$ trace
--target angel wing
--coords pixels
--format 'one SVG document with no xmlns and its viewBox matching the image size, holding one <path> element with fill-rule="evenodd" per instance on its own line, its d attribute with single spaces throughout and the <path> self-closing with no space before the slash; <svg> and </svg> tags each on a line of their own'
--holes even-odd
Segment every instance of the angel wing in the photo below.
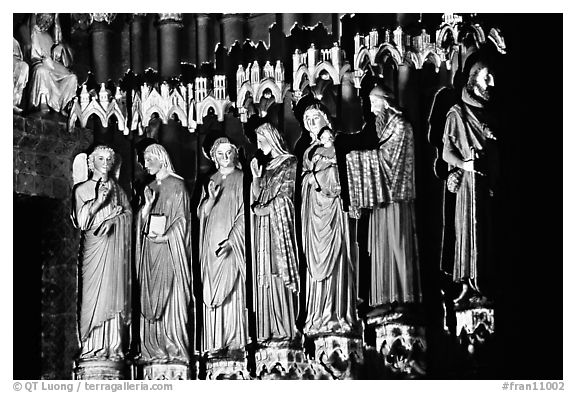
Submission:
<svg viewBox="0 0 576 393">
<path fill-rule="evenodd" d="M 111 170 L 111 175 L 118 181 L 119 179 L 122 162 L 122 159 L 120 155 L 121 154 L 115 153 L 115 161 L 114 165 Z"/>
<path fill-rule="evenodd" d="M 88 157 L 86 153 L 79 153 L 74 159 L 72 167 L 72 174 L 74 185 L 88 180 L 88 160 L 87 162 Z"/>
</svg>

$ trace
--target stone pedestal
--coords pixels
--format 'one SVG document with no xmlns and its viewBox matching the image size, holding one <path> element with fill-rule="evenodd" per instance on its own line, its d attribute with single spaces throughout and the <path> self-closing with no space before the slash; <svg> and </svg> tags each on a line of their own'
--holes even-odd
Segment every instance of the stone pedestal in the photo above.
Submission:
<svg viewBox="0 0 576 393">
<path fill-rule="evenodd" d="M 426 375 L 426 347 L 425 328 L 403 313 L 391 313 L 386 315 L 369 319 L 368 324 L 375 325 L 376 337 L 376 347 L 384 359 L 385 367 L 395 376 L 402 378 L 406 377 L 410 378 L 419 377 Z"/>
<path fill-rule="evenodd" d="M 250 379 L 249 373 L 247 367 L 246 351 L 237 351 L 233 353 L 229 353 L 217 356 L 208 356 L 206 363 L 206 379 L 212 380 L 221 379 Z"/>
<path fill-rule="evenodd" d="M 358 376 L 359 367 L 363 362 L 363 342 L 361 337 L 350 337 L 338 335 L 327 335 L 314 338 L 315 350 L 315 358 L 311 362 L 313 366 L 313 370 L 317 373 L 316 379 L 324 378 L 333 379 L 356 379 Z"/>
<path fill-rule="evenodd" d="M 260 347 L 255 351 L 256 369 L 256 376 L 261 379 L 300 379 L 308 365 L 308 361 L 301 347 L 291 345 L 287 342 L 283 342 L 277 343 L 273 342 Z"/>
<path fill-rule="evenodd" d="M 115 380 L 130 379 L 130 373 L 124 362 L 125 361 L 101 360 L 79 360 L 74 370 L 74 380 Z"/>
<path fill-rule="evenodd" d="M 189 364 L 179 363 L 152 363 L 143 365 L 143 380 L 188 380 L 193 379 Z"/>
<path fill-rule="evenodd" d="M 458 339 L 462 352 L 466 354 L 471 362 L 472 372 L 480 372 L 484 369 L 490 367 L 490 363 L 493 361 L 491 353 L 493 346 L 491 345 L 494 339 L 495 330 L 494 309 L 486 307 L 479 307 L 477 308 L 466 309 L 456 311 L 456 323 L 457 327 L 456 331 Z"/>
</svg>

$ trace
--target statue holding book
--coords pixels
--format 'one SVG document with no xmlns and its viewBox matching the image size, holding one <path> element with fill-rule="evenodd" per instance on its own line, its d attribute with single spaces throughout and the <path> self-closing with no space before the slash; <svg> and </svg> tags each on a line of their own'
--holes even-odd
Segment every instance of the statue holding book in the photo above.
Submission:
<svg viewBox="0 0 576 393">
<path fill-rule="evenodd" d="M 136 267 L 140 288 L 141 316 L 140 320 L 141 360 L 146 363 L 179 363 L 188 364 L 190 359 L 189 349 L 188 322 L 188 314 L 193 308 L 191 290 L 190 251 L 190 214 L 189 197 L 183 179 L 175 173 L 169 157 L 164 147 L 158 144 L 152 144 L 145 149 L 144 154 L 145 169 L 156 178 L 144 190 L 144 204 L 139 213 L 137 220 L 137 249 L 138 254 Z"/>
</svg>

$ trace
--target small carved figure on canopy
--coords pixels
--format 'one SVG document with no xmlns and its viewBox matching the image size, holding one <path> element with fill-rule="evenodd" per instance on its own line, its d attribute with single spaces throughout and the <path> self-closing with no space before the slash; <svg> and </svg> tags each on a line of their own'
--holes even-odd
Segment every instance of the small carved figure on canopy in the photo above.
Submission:
<svg viewBox="0 0 576 393">
<path fill-rule="evenodd" d="M 45 14 L 33 14 L 31 18 L 31 58 L 33 70 L 31 79 L 30 102 L 32 107 L 40 107 L 44 112 L 50 108 L 57 112 L 61 112 L 74 97 L 78 85 L 76 76 L 69 69 L 72 63 L 72 55 L 70 50 L 62 41 L 62 31 L 60 26 L 58 14 Z M 48 30 L 53 26 L 53 37 Z"/>
<path fill-rule="evenodd" d="M 81 346 L 80 359 L 119 360 L 123 358 L 127 343 L 123 342 L 124 326 L 130 324 L 131 302 L 131 230 L 132 214 L 130 204 L 124 190 L 119 186 L 114 168 L 119 172 L 119 158 L 110 147 L 97 146 L 87 159 L 85 154 L 81 154 L 76 157 L 73 167 L 75 184 L 72 217 L 74 225 L 82 231 L 79 265 L 80 275 L 79 327 Z M 92 174 L 88 180 L 88 168 Z"/>
<path fill-rule="evenodd" d="M 210 157 L 219 171 L 211 176 L 207 186 L 207 190 L 203 189 L 200 203 L 198 207 L 198 215 L 200 222 L 200 256 L 204 305 L 204 326 L 202 338 L 202 351 L 207 352 L 215 352 L 225 350 L 243 350 L 247 342 L 248 332 L 246 302 L 245 224 L 244 220 L 243 175 L 238 159 L 238 148 L 223 137 L 216 140 L 210 150 Z"/>
</svg>

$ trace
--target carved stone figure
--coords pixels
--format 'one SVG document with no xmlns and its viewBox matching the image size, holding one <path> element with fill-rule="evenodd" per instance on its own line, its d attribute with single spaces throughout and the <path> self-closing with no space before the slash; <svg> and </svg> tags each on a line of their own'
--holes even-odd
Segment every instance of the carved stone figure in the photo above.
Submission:
<svg viewBox="0 0 576 393">
<path fill-rule="evenodd" d="M 356 254 L 351 238 L 348 214 L 343 210 L 337 165 L 333 131 L 327 126 L 323 127 L 318 134 L 313 126 L 318 122 L 306 122 L 317 141 L 305 151 L 303 161 L 302 198 L 302 244 L 307 263 L 306 319 L 304 333 L 311 335 L 322 333 L 349 333 L 359 327 L 356 312 Z M 317 121 L 324 118 L 315 115 Z"/>
<path fill-rule="evenodd" d="M 375 129 L 379 140 L 378 159 L 383 176 L 384 189 L 387 202 L 372 209 L 370 214 L 368 246 L 372 261 L 372 278 L 370 302 L 373 306 L 396 302 L 401 303 L 417 303 L 421 301 L 420 273 L 415 224 L 414 197 L 414 140 L 412 128 L 399 111 L 392 106 L 393 96 L 387 89 L 377 86 L 369 94 L 371 109 L 375 116 Z"/>
<path fill-rule="evenodd" d="M 284 140 L 276 129 L 267 122 L 256 129 L 258 148 L 272 159 L 263 167 L 254 158 L 250 164 L 253 177 L 252 190 L 253 231 L 254 291 L 254 299 L 257 325 L 256 330 L 258 342 L 262 343 L 271 340 L 291 340 L 298 335 L 295 323 L 298 307 L 299 278 L 296 237 L 294 224 L 295 214 L 293 202 L 294 196 L 294 183 L 296 175 L 296 158 L 287 151 Z"/>
<path fill-rule="evenodd" d="M 202 337 L 202 351 L 212 353 L 229 350 L 243 350 L 247 342 L 248 333 L 246 303 L 245 225 L 244 220 L 243 185 L 243 173 L 240 168 L 237 148 L 226 138 L 219 138 L 214 143 L 210 151 L 210 156 L 218 168 L 218 172 L 211 176 L 206 190 L 202 191 L 201 201 L 198 207 L 198 215 L 200 222 L 200 256 L 204 304 L 204 327 Z"/>
<path fill-rule="evenodd" d="M 22 109 L 18 107 L 21 103 L 23 91 L 25 87 L 28 80 L 29 68 L 28 64 L 23 60 L 23 54 L 19 44 L 17 40 L 13 37 L 13 105 L 14 111 L 18 113 L 22 111 Z"/>
<path fill-rule="evenodd" d="M 497 136 L 494 132 L 495 127 L 494 116 L 487 107 L 494 87 L 494 77 L 492 65 L 478 55 L 467 59 L 464 74 L 469 78 L 461 93 L 461 102 L 453 106 L 448 113 L 445 128 L 443 158 L 450 166 L 450 174 L 447 181 L 448 189 L 456 194 L 455 219 L 455 244 L 453 280 L 462 284 L 463 288 L 459 297 L 455 299 L 456 303 L 467 300 L 471 295 L 479 295 L 489 286 L 492 273 L 492 264 L 495 257 L 493 235 L 495 227 L 493 223 L 499 170 L 499 157 Z"/>
<path fill-rule="evenodd" d="M 111 147 L 97 146 L 87 159 L 85 154 L 78 155 L 74 163 L 74 180 L 75 184 L 72 217 L 74 225 L 82 231 L 81 246 L 79 257 L 80 276 L 79 327 L 81 346 L 80 360 L 122 360 L 127 343 L 123 341 L 124 326 L 130 323 L 131 305 L 131 232 L 132 212 L 126 194 L 119 185 L 113 170 L 115 166 L 119 168 L 119 161 Z M 88 168 L 92 174 L 88 180 Z"/>
<path fill-rule="evenodd" d="M 169 157 L 164 147 L 158 144 L 152 144 L 145 149 L 144 154 L 145 169 L 156 178 L 144 190 L 145 202 L 138 215 L 137 228 L 138 249 L 137 272 L 140 288 L 141 315 L 140 322 L 141 355 L 144 362 L 164 363 L 165 362 L 188 363 L 190 359 L 188 315 L 193 309 L 191 292 L 190 253 L 190 212 L 189 197 L 182 178 L 175 174 Z"/>
<path fill-rule="evenodd" d="M 70 51 L 62 42 L 62 33 L 57 14 L 33 14 L 31 24 L 31 58 L 33 70 L 31 79 L 30 100 L 32 106 L 45 110 L 52 109 L 57 112 L 61 112 L 75 95 L 78 84 L 76 75 L 69 70 L 72 62 L 72 55 Z M 54 24 L 54 38 L 50 34 L 49 29 Z"/>
</svg>

